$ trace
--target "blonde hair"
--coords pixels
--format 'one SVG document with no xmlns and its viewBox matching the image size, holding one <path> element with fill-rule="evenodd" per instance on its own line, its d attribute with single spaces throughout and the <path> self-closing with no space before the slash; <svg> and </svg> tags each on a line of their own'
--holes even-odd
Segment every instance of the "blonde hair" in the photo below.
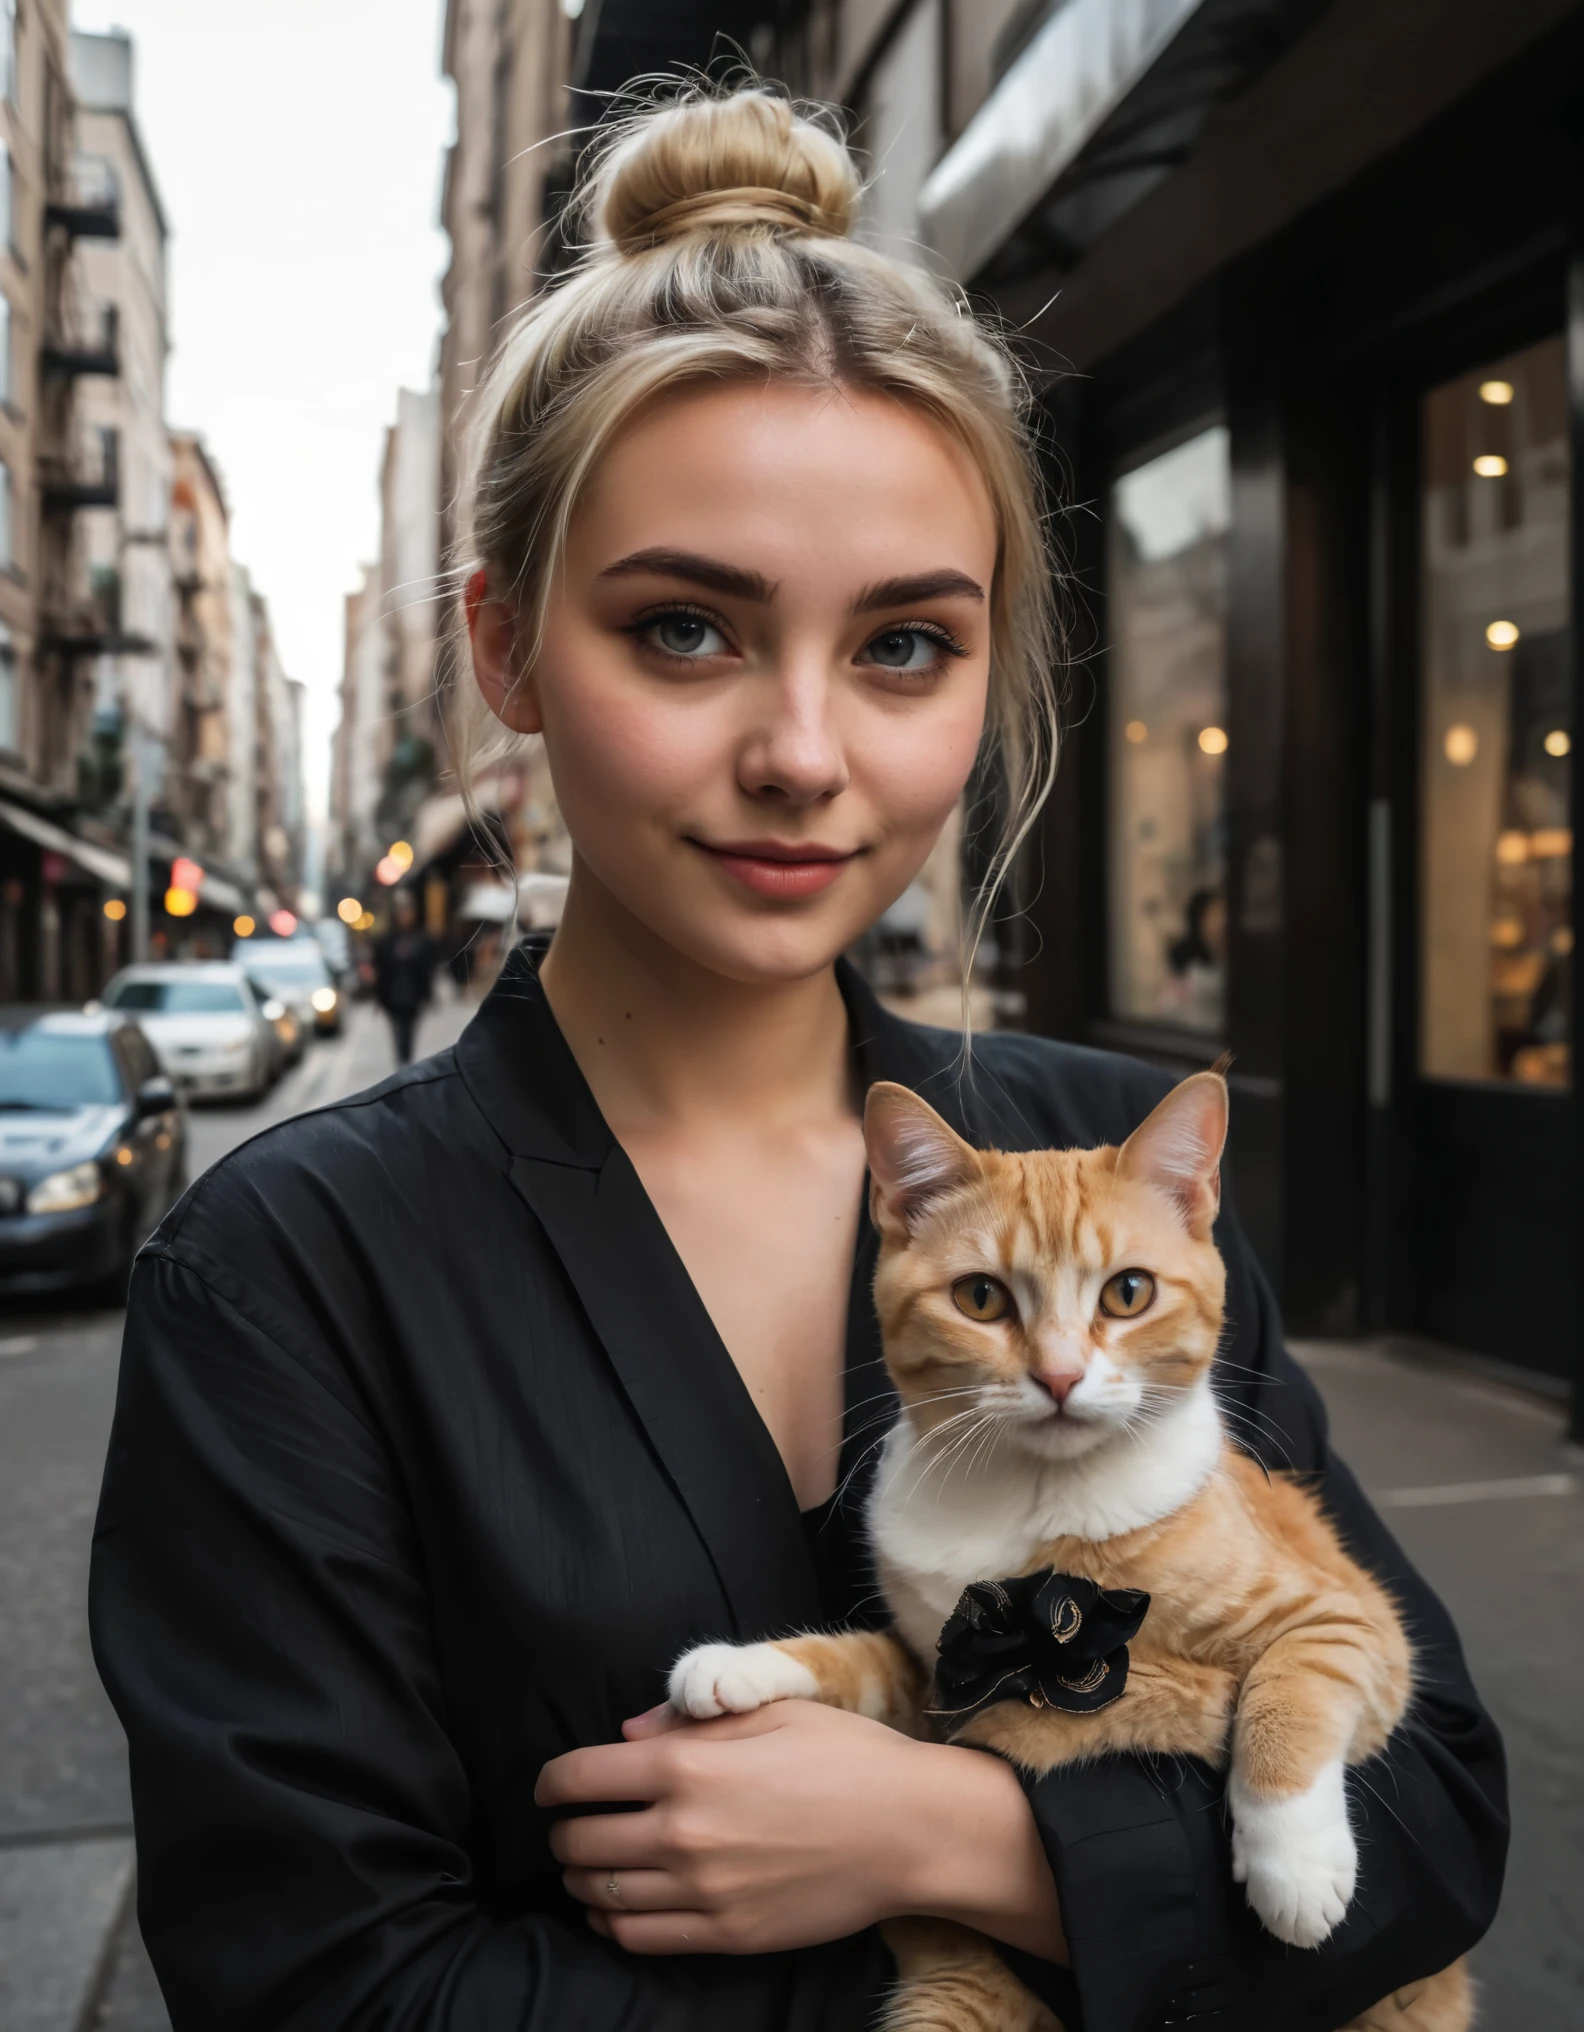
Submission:
<svg viewBox="0 0 1584 2032">
<path fill-rule="evenodd" d="M 1057 754 L 1057 631 L 1027 388 L 1006 346 L 974 317 L 960 292 L 851 238 L 863 186 L 852 156 L 828 114 L 802 111 L 759 85 L 720 93 L 703 84 L 609 124 L 569 212 L 582 251 L 572 273 L 526 305 L 478 389 L 468 437 L 459 578 L 484 570 L 491 593 L 515 602 L 524 624 L 521 652 L 531 664 L 572 513 L 601 456 L 648 402 L 690 384 L 772 378 L 878 394 L 910 406 L 955 437 L 975 462 L 990 496 L 999 535 L 990 605 L 991 665 L 985 738 L 999 755 L 1005 782 L 1005 818 L 970 925 L 969 964 L 998 893 L 1049 791 Z M 469 684 L 460 684 L 452 718 L 460 781 L 469 800 L 474 770 L 517 746 Z"/>
</svg>

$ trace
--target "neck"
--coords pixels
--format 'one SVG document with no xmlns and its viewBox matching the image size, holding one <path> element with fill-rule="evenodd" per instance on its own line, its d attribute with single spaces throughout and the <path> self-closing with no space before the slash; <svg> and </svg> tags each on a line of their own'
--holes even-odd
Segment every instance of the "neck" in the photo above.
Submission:
<svg viewBox="0 0 1584 2032">
<path fill-rule="evenodd" d="M 614 1132 L 656 1130 L 679 1124 L 769 1128 L 822 1112 L 850 1114 L 853 1110 L 847 1016 L 832 965 L 807 978 L 767 982 L 736 981 L 683 953 L 629 913 L 580 863 L 574 870 L 563 916 L 540 972 L 553 1015 Z"/>
</svg>

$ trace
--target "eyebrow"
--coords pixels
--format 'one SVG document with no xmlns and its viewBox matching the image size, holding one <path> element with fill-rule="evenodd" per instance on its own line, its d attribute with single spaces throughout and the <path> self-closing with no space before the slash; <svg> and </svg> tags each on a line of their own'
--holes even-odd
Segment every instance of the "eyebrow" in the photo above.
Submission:
<svg viewBox="0 0 1584 2032">
<path fill-rule="evenodd" d="M 778 587 L 759 573 L 684 550 L 659 547 L 634 553 L 613 563 L 599 574 L 602 579 L 641 575 L 656 575 L 680 579 L 729 596 L 765 603 L 770 601 Z"/>
<path fill-rule="evenodd" d="M 928 600 L 951 596 L 971 598 L 983 602 L 985 595 L 983 587 L 966 573 L 953 569 L 942 569 L 937 571 L 885 580 L 865 589 L 853 603 L 852 611 L 857 614 L 897 607 L 909 607 Z"/>
</svg>

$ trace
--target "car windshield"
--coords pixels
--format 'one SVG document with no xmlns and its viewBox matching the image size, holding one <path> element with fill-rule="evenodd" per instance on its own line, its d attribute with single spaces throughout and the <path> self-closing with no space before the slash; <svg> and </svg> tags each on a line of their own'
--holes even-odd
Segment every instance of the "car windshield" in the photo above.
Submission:
<svg viewBox="0 0 1584 2032">
<path fill-rule="evenodd" d="M 245 1013 L 246 1007 L 239 985 L 229 981 L 157 978 L 128 980 L 113 988 L 104 998 L 109 1006 L 125 1010 L 168 1015 L 229 1014 Z"/>
<path fill-rule="evenodd" d="M 329 977 L 322 951 L 314 948 L 309 950 L 267 952 L 249 955 L 249 969 L 255 979 L 282 986 L 315 986 L 324 984 Z"/>
<path fill-rule="evenodd" d="M 108 1043 L 102 1035 L 64 1035 L 37 1027 L 0 1034 L 0 1110 L 61 1111 L 114 1103 L 120 1098 L 120 1085 Z"/>
</svg>

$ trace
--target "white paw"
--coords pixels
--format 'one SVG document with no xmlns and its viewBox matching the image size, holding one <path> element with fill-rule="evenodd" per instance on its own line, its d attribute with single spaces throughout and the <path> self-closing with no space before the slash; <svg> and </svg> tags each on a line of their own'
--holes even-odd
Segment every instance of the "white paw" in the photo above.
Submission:
<svg viewBox="0 0 1584 2032">
<path fill-rule="evenodd" d="M 1328 1765 L 1308 1791 L 1278 1800 L 1257 1798 L 1233 1775 L 1228 1789 L 1233 1818 L 1233 1878 L 1246 1885 L 1249 1903 L 1270 1933 L 1297 1947 L 1318 1947 L 1340 1923 L 1354 1891 L 1358 1854 L 1347 1816 L 1343 1766 L 1338 1762 Z"/>
<path fill-rule="evenodd" d="M 696 1719 L 714 1718 L 726 1713 L 746 1713 L 784 1698 L 818 1698 L 818 1683 L 810 1670 L 773 1644 L 763 1642 L 740 1646 L 721 1643 L 704 1644 L 683 1655 L 670 1672 L 668 1701 L 678 1712 Z"/>
</svg>

